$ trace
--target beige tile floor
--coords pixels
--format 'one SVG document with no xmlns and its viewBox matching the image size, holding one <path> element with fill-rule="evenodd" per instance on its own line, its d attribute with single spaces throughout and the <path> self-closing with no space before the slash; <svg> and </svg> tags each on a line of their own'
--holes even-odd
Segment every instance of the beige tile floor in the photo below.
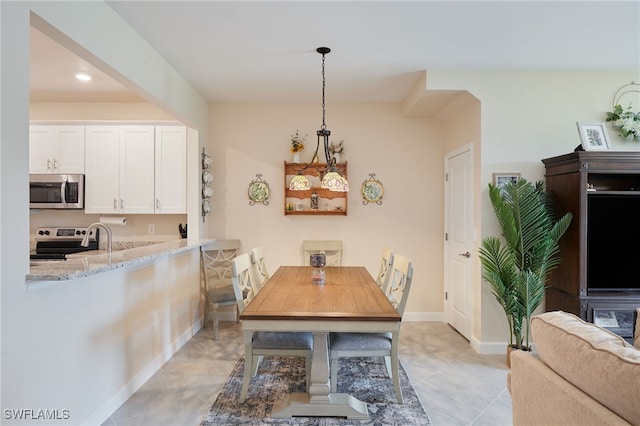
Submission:
<svg viewBox="0 0 640 426">
<path fill-rule="evenodd" d="M 506 387 L 507 370 L 504 355 L 478 355 L 466 340 L 448 325 L 437 322 L 403 322 L 401 335 L 400 358 L 419 397 L 434 426 L 465 425 L 512 425 L 511 399 Z M 146 383 L 105 422 L 103 426 L 125 426 L 198 425 L 213 403 L 219 391 L 242 353 L 240 325 L 233 322 L 221 322 L 219 341 L 213 341 L 212 326 L 201 330 L 188 342 Z"/>
</svg>

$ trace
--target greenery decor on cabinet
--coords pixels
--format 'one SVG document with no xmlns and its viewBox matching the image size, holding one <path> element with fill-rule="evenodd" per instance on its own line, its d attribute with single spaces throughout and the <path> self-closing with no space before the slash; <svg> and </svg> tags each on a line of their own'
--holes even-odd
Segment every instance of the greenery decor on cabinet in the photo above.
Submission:
<svg viewBox="0 0 640 426">
<path fill-rule="evenodd" d="M 492 293 L 504 311 L 510 329 L 509 346 L 516 349 L 530 350 L 529 324 L 532 314 L 541 303 L 544 297 L 548 275 L 561 261 L 559 257 L 559 241 L 571 223 L 572 213 L 567 213 L 555 222 L 550 198 L 544 189 L 544 183 L 540 181 L 533 183 L 521 178 L 516 182 L 510 182 L 500 187 L 489 183 L 489 195 L 493 209 L 501 229 L 503 239 L 493 236 L 483 239 L 479 252 L 483 271 L 482 276 L 491 285 Z"/>
<path fill-rule="evenodd" d="M 640 112 L 634 112 L 632 109 L 633 107 L 631 103 L 624 109 L 620 102 L 621 98 L 627 94 L 635 94 L 640 93 L 640 84 L 633 81 L 622 86 L 615 92 L 613 103 L 613 110 L 606 113 L 606 122 L 612 122 L 613 128 L 619 130 L 619 136 L 628 141 L 640 140 Z"/>
<path fill-rule="evenodd" d="M 284 202 L 284 215 L 347 215 L 347 208 L 348 192 L 339 192 L 321 188 L 321 183 L 322 177 L 329 167 L 326 163 L 313 163 L 313 167 L 307 167 L 308 163 L 294 163 L 284 162 L 284 189 L 285 193 Z M 299 174 L 303 174 L 310 181 L 310 188 L 306 190 L 290 190 L 291 179 Z M 336 164 L 336 169 L 342 176 L 347 177 L 347 162 Z M 312 203 L 312 196 L 315 201 Z M 317 193 L 317 198 L 313 195 Z"/>
</svg>

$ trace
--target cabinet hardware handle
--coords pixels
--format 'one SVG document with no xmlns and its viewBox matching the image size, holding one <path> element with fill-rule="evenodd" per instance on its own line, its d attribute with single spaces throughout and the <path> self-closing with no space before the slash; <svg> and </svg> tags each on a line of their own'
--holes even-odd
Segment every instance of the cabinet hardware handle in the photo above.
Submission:
<svg viewBox="0 0 640 426">
<path fill-rule="evenodd" d="M 459 253 L 459 256 L 464 256 L 462 257 L 470 258 L 471 256 L 470 252 L 466 251 L 468 252 L 463 253 Z"/>
<path fill-rule="evenodd" d="M 51 170 L 51 161 L 48 157 L 47 162 L 47 170 Z"/>
<path fill-rule="evenodd" d="M 115 197 L 113 200 L 113 208 L 114 210 L 117 209 L 117 201 Z"/>
<path fill-rule="evenodd" d="M 120 200 L 120 208 L 123 209 L 124 207 L 124 203 L 122 197 Z"/>
<path fill-rule="evenodd" d="M 53 168 L 55 171 L 58 167 L 57 165 L 57 161 L 55 158 L 53 161 Z"/>
<path fill-rule="evenodd" d="M 160 199 L 156 198 L 156 209 L 159 209 L 160 207 L 159 200 Z"/>
</svg>

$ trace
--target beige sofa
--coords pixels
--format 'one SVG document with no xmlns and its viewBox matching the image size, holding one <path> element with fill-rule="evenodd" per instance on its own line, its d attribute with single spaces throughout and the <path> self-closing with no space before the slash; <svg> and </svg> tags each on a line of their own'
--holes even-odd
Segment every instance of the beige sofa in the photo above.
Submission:
<svg viewBox="0 0 640 426">
<path fill-rule="evenodd" d="M 534 352 L 513 351 L 511 355 L 511 370 L 508 376 L 508 383 L 512 399 L 514 425 L 584 426 L 621 425 L 640 425 L 640 335 L 640 325 L 636 326 L 635 348 L 619 336 L 566 312 L 557 311 L 545 313 L 532 317 L 531 328 L 535 348 Z"/>
</svg>

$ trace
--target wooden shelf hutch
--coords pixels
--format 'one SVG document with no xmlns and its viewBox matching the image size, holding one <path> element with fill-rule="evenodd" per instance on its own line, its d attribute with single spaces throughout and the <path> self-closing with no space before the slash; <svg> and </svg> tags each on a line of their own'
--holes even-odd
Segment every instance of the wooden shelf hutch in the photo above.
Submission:
<svg viewBox="0 0 640 426">
<path fill-rule="evenodd" d="M 561 263 L 550 275 L 544 308 L 548 311 L 561 310 L 573 313 L 588 321 L 594 322 L 594 313 L 600 310 L 617 311 L 634 311 L 640 304 L 640 256 L 638 250 L 640 239 L 640 152 L 579 151 L 542 160 L 546 168 L 546 188 L 552 197 L 554 210 L 560 215 L 570 211 L 573 215 L 572 223 L 560 241 Z"/>
<path fill-rule="evenodd" d="M 326 163 L 294 163 L 284 162 L 284 189 L 285 193 L 284 202 L 284 215 L 347 215 L 348 205 L 348 192 L 337 192 L 324 189 L 320 187 L 321 181 L 320 175 L 323 175 L 327 167 Z M 299 173 L 304 175 L 309 179 L 311 190 L 298 191 L 290 190 L 289 186 L 291 179 Z M 347 172 L 347 162 L 336 164 L 337 171 L 343 176 L 348 179 Z M 312 208 L 311 198 L 314 193 L 318 195 L 318 209 Z"/>
</svg>

